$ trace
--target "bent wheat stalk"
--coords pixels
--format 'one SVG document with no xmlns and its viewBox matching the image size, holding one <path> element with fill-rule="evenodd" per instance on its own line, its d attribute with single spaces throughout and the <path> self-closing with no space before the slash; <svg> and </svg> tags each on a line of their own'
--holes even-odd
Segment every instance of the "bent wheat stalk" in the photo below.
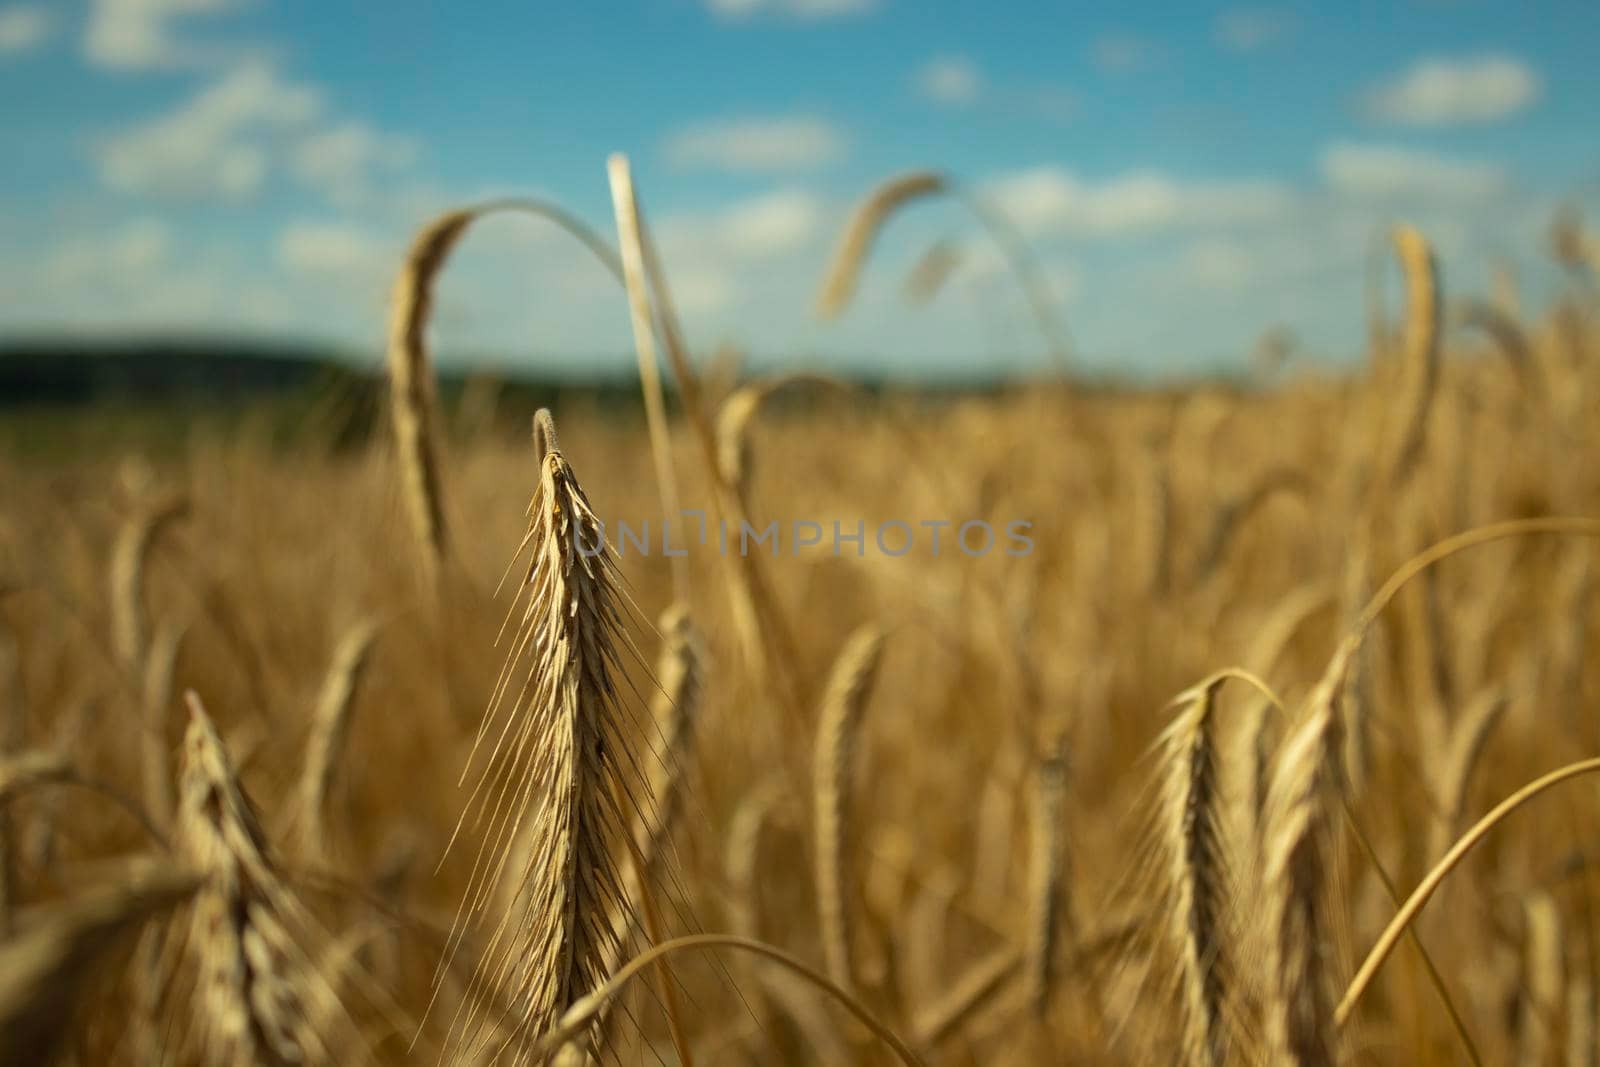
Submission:
<svg viewBox="0 0 1600 1067">
<path fill-rule="evenodd" d="M 118 661 L 135 687 L 142 679 L 147 637 L 145 595 L 145 575 L 150 554 L 162 531 L 173 522 L 188 514 L 188 500 L 180 496 L 171 496 L 153 502 L 142 508 L 125 522 L 113 547 L 110 574 L 113 648 Z"/>
<path fill-rule="evenodd" d="M 847 990 L 810 966 L 772 945 L 728 934 L 700 934 L 681 937 L 654 946 L 635 957 L 601 986 L 573 1007 L 557 1028 L 548 1033 L 534 1050 L 535 1056 L 546 1055 L 573 1040 L 590 1026 L 595 1015 L 637 975 L 663 957 L 692 950 L 733 949 L 770 960 L 830 996 L 888 1046 L 901 1062 L 912 1067 L 923 1067 L 923 1060 L 892 1030 Z"/>
<path fill-rule="evenodd" d="M 1379 937 L 1349 984 L 1335 1012 L 1335 1024 L 1344 1026 L 1356 1004 L 1402 936 L 1445 879 L 1471 850 L 1509 815 L 1542 793 L 1568 780 L 1600 770 L 1600 756 L 1569 764 L 1532 781 L 1505 799 L 1468 830 L 1434 866 L 1416 887 Z"/>
<path fill-rule="evenodd" d="M 835 983 L 847 988 L 852 985 L 851 933 L 848 902 L 850 881 L 847 834 L 851 813 L 855 754 L 863 714 L 881 658 L 884 632 L 876 625 L 869 623 L 857 629 L 848 639 L 830 674 L 819 721 L 814 758 L 814 814 L 816 838 L 816 887 L 823 948 L 828 973 Z"/>
<path fill-rule="evenodd" d="M 427 345 L 426 332 L 432 313 L 434 283 L 455 246 L 473 222 L 491 213 L 514 212 L 530 214 L 550 221 L 582 242 L 611 273 L 620 279 L 621 267 L 613 250 L 580 220 L 553 203 L 534 199 L 512 199 L 486 202 L 447 212 L 422 227 L 413 239 L 394 285 L 388 332 L 388 365 L 391 393 L 391 417 L 401 466 L 406 504 L 414 534 L 424 550 L 424 564 L 435 577 L 449 548 L 449 533 L 442 496 L 436 384 Z"/>
<path fill-rule="evenodd" d="M 936 195 L 953 195 L 970 211 L 997 246 L 1022 289 L 1047 345 L 1049 356 L 1062 373 L 1070 369 L 1070 349 L 1045 278 L 1027 243 L 1000 209 L 946 174 L 922 169 L 898 175 L 879 184 L 857 206 L 842 232 L 817 300 L 817 313 L 824 319 L 836 318 L 854 298 L 862 269 L 876 239 L 889 218 L 909 203 Z"/>
</svg>

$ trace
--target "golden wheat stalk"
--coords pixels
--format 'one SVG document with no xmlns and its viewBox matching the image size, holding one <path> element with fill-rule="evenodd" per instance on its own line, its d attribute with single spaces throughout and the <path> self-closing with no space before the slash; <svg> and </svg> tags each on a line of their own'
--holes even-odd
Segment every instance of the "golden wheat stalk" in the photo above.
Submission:
<svg viewBox="0 0 1600 1067">
<path fill-rule="evenodd" d="M 658 356 L 655 347 L 655 325 L 652 315 L 642 240 L 632 238 L 640 226 L 629 170 L 625 158 L 615 155 L 609 162 L 608 171 L 620 241 L 621 259 L 644 401 L 648 430 L 664 524 L 680 516 L 679 499 Z M 686 556 L 670 556 L 674 597 L 682 602 L 687 597 L 689 576 Z"/>
<path fill-rule="evenodd" d="M 1070 882 L 1063 828 L 1066 807 L 1067 775 L 1064 735 L 1058 735 L 1047 746 L 1035 768 L 1030 816 L 1030 869 L 1028 909 L 1028 937 L 1025 950 L 1026 997 L 1036 1018 L 1045 1018 L 1056 976 L 1061 927 L 1071 925 L 1064 895 Z"/>
<path fill-rule="evenodd" d="M 174 693 L 174 681 L 177 662 L 187 627 L 164 619 L 156 628 L 146 661 L 141 696 L 143 717 L 140 754 L 142 787 L 145 808 L 152 821 L 164 829 L 171 826 L 173 799 L 168 736 L 168 719 Z"/>
<path fill-rule="evenodd" d="M 1164 597 L 1172 581 L 1172 514 L 1174 509 L 1172 467 L 1166 458 L 1165 441 L 1152 434 L 1140 452 L 1139 480 L 1139 534 L 1145 542 L 1142 554 L 1145 561 L 1144 592 L 1151 597 Z"/>
<path fill-rule="evenodd" d="M 174 496 L 158 500 L 138 510 L 124 522 L 113 547 L 110 569 L 110 604 L 112 615 L 112 644 L 117 660 L 136 687 L 143 677 L 147 635 L 145 595 L 145 576 L 150 553 L 164 528 L 188 513 L 188 503 L 185 498 Z"/>
<path fill-rule="evenodd" d="M 1441 301 L 1438 261 L 1428 240 L 1416 229 L 1403 223 L 1392 230 L 1390 238 L 1405 279 L 1406 293 L 1406 317 L 1403 335 L 1403 353 L 1396 402 L 1400 407 L 1390 454 L 1385 458 L 1390 486 L 1402 486 L 1414 471 L 1425 445 L 1429 412 L 1433 403 L 1439 377 Z"/>
<path fill-rule="evenodd" d="M 849 989 L 853 985 L 850 910 L 849 828 L 851 824 L 855 759 L 862 719 L 880 661 L 884 635 L 880 627 L 869 622 L 852 633 L 835 660 L 824 695 L 814 751 L 813 788 L 816 843 L 815 881 L 826 971 L 836 984 Z"/>
<path fill-rule="evenodd" d="M 747 516 L 738 498 L 720 472 L 715 427 L 681 333 L 665 276 L 637 196 L 627 156 L 617 153 L 608 158 L 608 169 L 616 212 L 619 242 L 625 259 L 638 268 L 624 272 L 633 305 L 643 305 L 659 327 L 663 345 L 674 374 L 687 419 L 700 447 L 702 461 L 712 484 L 712 501 L 717 519 L 736 532 L 745 528 Z M 744 650 L 756 676 L 773 691 L 797 720 L 803 715 L 804 701 L 793 672 L 795 642 L 773 592 L 758 552 L 734 552 L 728 569 L 730 601 L 747 642 Z"/>
<path fill-rule="evenodd" d="M 297 817 L 301 843 L 308 857 L 316 861 L 325 857 L 327 844 L 326 805 L 338 764 L 346 744 L 355 696 L 370 655 L 377 629 L 373 622 L 364 620 L 351 627 L 337 645 L 312 717 L 311 732 L 306 742 L 305 757 L 297 793 Z"/>
<path fill-rule="evenodd" d="M 630 644 L 621 622 L 624 601 L 616 586 L 615 558 L 576 475 L 561 451 L 548 410 L 535 417 L 542 458 L 518 560 L 527 555 L 507 624 L 512 640 L 468 764 L 483 763 L 462 819 L 484 828 L 445 961 L 459 948 L 467 926 L 492 923 L 466 1018 L 451 1025 L 451 1043 L 472 1057 L 497 1050 L 519 1064 L 572 1006 L 602 984 L 619 949 L 614 917 L 628 910 L 621 865 L 633 813 L 650 810 L 646 786 L 632 753 L 628 716 L 619 692 L 621 657 Z M 518 907 L 486 920 L 481 911 L 496 883 L 507 876 L 512 843 L 525 825 L 527 835 L 519 869 L 511 870 Z M 514 1017 L 499 1020 L 500 1009 L 482 1002 L 490 992 L 511 1006 Z"/>
</svg>

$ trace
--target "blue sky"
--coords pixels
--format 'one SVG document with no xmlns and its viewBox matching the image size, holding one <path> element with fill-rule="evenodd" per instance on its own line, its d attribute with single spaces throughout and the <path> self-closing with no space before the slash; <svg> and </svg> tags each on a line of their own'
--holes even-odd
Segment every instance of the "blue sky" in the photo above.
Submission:
<svg viewBox="0 0 1600 1067">
<path fill-rule="evenodd" d="M 51 4 L 0 2 L 0 335 L 234 332 L 333 342 L 365 361 L 380 348 L 389 280 L 409 233 L 432 213 L 488 195 L 525 191 L 553 197 L 608 233 L 607 153 L 629 152 L 693 344 L 739 343 L 760 363 L 943 372 L 1038 365 L 1041 345 L 1001 261 L 957 205 L 929 202 L 894 220 L 876 252 L 858 301 L 838 323 L 818 323 L 811 311 L 818 279 L 851 203 L 887 174 L 930 165 L 953 173 L 1008 214 L 1032 242 L 1086 365 L 1146 372 L 1240 365 L 1267 327 L 1288 326 L 1313 356 L 1349 359 L 1361 344 L 1363 268 L 1375 229 L 1399 217 L 1420 225 L 1442 251 L 1448 292 L 1482 291 L 1496 262 L 1515 267 L 1530 306 L 1554 291 L 1542 237 L 1558 204 L 1599 208 L 1600 5 L 1460 2 L 1074 5 L 883 0 L 650 0 L 609 4 L 350 4 L 245 0 L 112 0 Z M 570 370 L 628 366 L 626 305 L 613 284 L 570 240 L 530 222 L 503 219 L 470 234 L 441 284 L 437 331 L 440 356 Z M 908 305 L 901 282 L 936 241 L 957 249 L 957 267 L 931 304 Z"/>
</svg>

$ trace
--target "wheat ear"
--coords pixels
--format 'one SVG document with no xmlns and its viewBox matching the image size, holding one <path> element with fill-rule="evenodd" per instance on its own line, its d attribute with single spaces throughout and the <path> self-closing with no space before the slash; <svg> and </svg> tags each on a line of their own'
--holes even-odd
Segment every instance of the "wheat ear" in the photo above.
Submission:
<svg viewBox="0 0 1600 1067">
<path fill-rule="evenodd" d="M 145 665 L 141 695 L 143 718 L 141 737 L 141 769 L 144 803 L 151 821 L 164 829 L 171 825 L 173 802 L 168 735 L 168 717 L 172 702 L 177 661 L 186 632 L 183 625 L 164 620 L 156 629 Z"/>
<path fill-rule="evenodd" d="M 882 628 L 870 623 L 859 627 L 847 640 L 832 668 L 825 690 L 814 753 L 815 880 L 826 970 L 834 982 L 847 989 L 852 985 L 851 936 L 848 901 L 850 881 L 847 833 L 851 823 L 854 764 L 860 727 L 881 657 L 883 638 Z"/>
<path fill-rule="evenodd" d="M 1267 472 L 1255 484 L 1222 502 L 1216 510 L 1194 567 L 1191 584 L 1197 586 L 1214 574 L 1225 560 L 1236 535 L 1254 513 L 1261 509 L 1279 493 L 1290 494 L 1304 500 L 1308 489 L 1304 477 L 1294 469 L 1281 469 Z"/>
<path fill-rule="evenodd" d="M 1266 1039 L 1274 1063 L 1295 1067 L 1330 1067 L 1337 1062 L 1330 949 L 1326 894 L 1332 863 L 1331 838 L 1338 822 L 1343 785 L 1340 695 L 1358 638 L 1344 640 L 1308 700 L 1297 727 L 1283 743 L 1268 791 L 1263 878 L 1263 912 L 1267 962 Z"/>
<path fill-rule="evenodd" d="M 703 694 L 705 659 L 704 641 L 685 604 L 675 603 L 664 611 L 659 621 L 662 641 L 655 674 L 658 687 L 651 698 L 651 714 L 659 747 L 657 758 L 652 762 L 651 790 L 656 816 L 654 826 L 640 825 L 640 844 L 647 864 L 653 867 L 668 848 L 683 805 L 683 795 L 693 760 L 697 725 Z"/>
<path fill-rule="evenodd" d="M 1391 232 L 1391 240 L 1406 283 L 1406 315 L 1400 385 L 1397 400 L 1401 410 L 1391 454 L 1386 458 L 1391 485 L 1401 485 L 1409 478 L 1421 456 L 1425 442 L 1428 417 L 1437 387 L 1440 360 L 1439 345 L 1441 302 L 1437 259 L 1427 239 L 1416 229 L 1402 223 Z"/>
<path fill-rule="evenodd" d="M 777 393 L 796 386 L 815 386 L 847 398 L 858 395 L 856 387 L 839 378 L 810 372 L 793 372 L 780 374 L 747 383 L 732 391 L 716 410 L 715 429 L 718 468 L 723 479 L 732 489 L 744 510 L 748 511 L 750 490 L 754 469 L 749 432 L 755 417 Z"/>
<path fill-rule="evenodd" d="M 118 661 L 136 687 L 142 678 L 147 636 L 147 628 L 144 583 L 149 556 L 163 528 L 187 514 L 188 504 L 184 498 L 175 496 L 159 500 L 139 510 L 124 522 L 113 547 L 110 569 L 110 604 L 112 616 L 113 648 Z"/>
<path fill-rule="evenodd" d="M 940 239 L 930 245 L 908 273 L 902 287 L 903 296 L 908 304 L 921 305 L 930 302 L 941 290 L 962 261 L 963 257 L 960 246 L 947 239 Z"/>
<path fill-rule="evenodd" d="M 1523 1067 L 1545 1067 L 1560 1046 L 1555 1036 L 1564 1011 L 1565 987 L 1562 922 L 1558 907 L 1548 892 L 1539 891 L 1529 894 L 1523 905 L 1526 934 L 1523 1015 L 1520 1028 L 1519 1064 Z"/>
<path fill-rule="evenodd" d="M 376 627 L 371 621 L 361 621 L 352 626 L 339 641 L 313 713 L 311 731 L 306 743 L 304 764 L 297 791 L 297 815 L 300 839 L 307 857 L 318 861 L 326 856 L 325 807 L 337 766 L 345 747 L 355 695 L 366 667 L 376 634 Z"/>
<path fill-rule="evenodd" d="M 1164 860 L 1165 896 L 1172 902 L 1167 932 L 1180 958 L 1184 1007 L 1184 1056 L 1191 1062 L 1215 1065 L 1225 1062 L 1227 1040 L 1223 1014 L 1227 987 L 1224 954 L 1226 943 L 1225 923 L 1231 883 L 1218 784 L 1218 755 L 1215 712 L 1217 693 L 1225 678 L 1218 676 L 1179 697 L 1179 712 L 1158 741 L 1162 769 L 1161 802 L 1161 837 Z"/>
<path fill-rule="evenodd" d="M 878 235 L 890 217 L 912 201 L 946 193 L 957 197 L 978 221 L 1004 257 L 1027 300 L 1057 368 L 1066 371 L 1070 347 L 1043 274 L 1029 247 L 1004 213 L 969 188 L 936 171 L 920 170 L 899 175 L 881 182 L 857 206 L 845 226 L 824 278 L 816 306 L 818 315 L 827 320 L 837 317 L 854 298 L 862 268 Z"/>
<path fill-rule="evenodd" d="M 614 677 L 628 640 L 622 626 L 613 555 L 603 539 L 602 526 L 559 446 L 548 410 L 536 415 L 536 439 L 543 452 L 518 559 L 528 556 L 507 622 L 511 643 L 469 762 L 483 764 L 462 818 L 485 829 L 445 961 L 452 957 L 469 925 L 483 922 L 482 906 L 507 869 L 519 828 L 527 827 L 511 910 L 492 918 L 493 926 L 472 988 L 476 994 L 496 990 L 516 1016 L 504 1021 L 501 1050 L 517 1063 L 529 1063 L 533 1045 L 578 1001 L 602 984 L 618 948 L 613 916 L 627 907 L 620 863 L 631 818 L 624 805 L 647 811 L 647 801 L 625 725 L 626 715 Z M 498 1026 L 500 1010 L 474 999 L 465 1020 L 451 1025 L 451 1041 L 469 1055 L 484 1053 Z"/>
<path fill-rule="evenodd" d="M 305 914 L 282 880 L 271 858 L 255 810 L 240 787 L 230 757 L 197 695 L 187 693 L 190 718 L 184 741 L 177 824 L 177 849 L 206 879 L 196 899 L 188 946 L 197 966 L 207 1063 L 275 1065 L 336 1060 L 337 1050 L 311 1020 L 343 1018 L 336 997 L 317 974 L 295 937 L 315 934 Z"/>
<path fill-rule="evenodd" d="M 1435 797 L 1440 806 L 1440 816 L 1434 823 L 1428 855 L 1431 860 L 1439 858 L 1458 835 L 1472 772 L 1493 730 L 1509 702 L 1504 689 L 1494 688 L 1482 692 L 1469 703 L 1450 732 L 1443 760 L 1426 764 L 1435 774 Z"/>
</svg>

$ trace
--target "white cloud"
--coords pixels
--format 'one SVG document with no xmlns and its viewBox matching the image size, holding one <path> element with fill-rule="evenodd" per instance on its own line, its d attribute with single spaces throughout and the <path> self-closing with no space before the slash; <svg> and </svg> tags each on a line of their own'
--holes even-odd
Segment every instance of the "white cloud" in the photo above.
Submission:
<svg viewBox="0 0 1600 1067">
<path fill-rule="evenodd" d="M 1538 74 L 1520 60 L 1499 55 L 1478 58 L 1422 60 L 1390 82 L 1371 91 L 1366 98 L 1366 107 L 1373 116 L 1386 121 L 1410 125 L 1447 125 L 1492 121 L 1509 117 L 1533 105 L 1543 89 Z"/>
<path fill-rule="evenodd" d="M 1113 73 L 1128 73 L 1144 69 L 1151 65 L 1156 57 L 1158 51 L 1152 43 L 1140 37 L 1124 33 L 1102 35 L 1093 43 L 1093 59 L 1102 70 Z"/>
<path fill-rule="evenodd" d="M 1492 195 L 1505 187 L 1507 180 L 1504 170 L 1492 164 L 1462 160 L 1391 146 L 1336 143 L 1324 150 L 1318 163 L 1326 183 L 1336 191 L 1358 197 L 1375 198 L 1418 197 L 1452 199 L 1473 199 Z"/>
<path fill-rule="evenodd" d="M 216 61 L 224 53 L 212 46 L 197 45 L 181 40 L 174 31 L 174 24 L 193 16 L 217 16 L 236 8 L 236 0 L 93 0 L 88 17 L 83 44 L 85 56 L 92 64 L 112 69 L 135 70 L 196 66 Z"/>
<path fill-rule="evenodd" d="M 776 14 L 804 20 L 809 20 L 862 15 L 872 12 L 878 5 L 876 0 L 705 0 L 707 8 L 720 17 L 738 19 L 764 14 Z"/>
<path fill-rule="evenodd" d="M 162 221 L 147 218 L 134 220 L 116 229 L 101 234 L 75 236 L 60 243 L 44 260 L 42 274 L 49 285 L 66 287 L 97 283 L 113 283 L 130 287 L 138 287 L 149 282 L 148 275 L 166 261 L 171 247 L 171 232 Z"/>
<path fill-rule="evenodd" d="M 322 111 L 321 95 L 309 86 L 285 82 L 267 64 L 249 63 L 235 69 L 168 115 L 108 138 L 96 151 L 102 182 L 119 191 L 172 196 L 216 196 L 238 199 L 256 192 L 268 168 L 268 155 L 259 137 L 307 128 Z"/>
<path fill-rule="evenodd" d="M 705 124 L 682 131 L 669 138 L 663 150 L 670 165 L 684 169 L 712 169 L 739 172 L 764 172 L 813 169 L 838 160 L 844 153 L 847 139 L 835 126 L 821 118 L 797 116 L 769 118 L 745 118 Z"/>
<path fill-rule="evenodd" d="M 385 274 L 393 265 L 392 251 L 387 243 L 364 230 L 343 223 L 302 221 L 289 224 L 280 234 L 276 248 L 278 263 L 292 272 L 328 278 L 367 281 Z"/>
<path fill-rule="evenodd" d="M 102 183 L 121 192 L 179 198 L 206 197 L 241 200 L 258 192 L 272 172 L 280 169 L 341 207 L 351 207 L 366 200 L 378 178 L 410 166 L 419 151 L 413 139 L 388 134 L 358 120 L 325 121 L 324 97 L 315 86 L 286 79 L 266 62 L 249 61 L 234 68 L 165 115 L 107 137 L 94 150 Z"/>
<path fill-rule="evenodd" d="M 332 201 L 349 206 L 365 200 L 370 195 L 374 172 L 401 170 L 415 161 L 420 149 L 414 139 L 386 134 L 360 121 L 349 121 L 309 134 L 295 146 L 289 160 L 290 171 L 302 183 L 321 192 Z"/>
<path fill-rule="evenodd" d="M 706 266 L 675 270 L 670 280 L 672 294 L 676 307 L 685 314 L 702 315 L 724 311 L 734 303 L 735 287 L 724 269 Z"/>
<path fill-rule="evenodd" d="M 1215 29 L 1217 39 L 1224 47 L 1237 52 L 1249 52 L 1258 51 L 1282 41 L 1293 29 L 1293 18 L 1285 11 L 1263 8 L 1239 8 L 1225 11 L 1218 16 Z"/>
<path fill-rule="evenodd" d="M 825 219 L 822 205 L 812 194 L 788 188 L 738 202 L 711 214 L 674 214 L 662 219 L 657 228 L 671 263 L 706 264 L 728 260 L 769 260 L 804 247 L 820 234 Z"/>
<path fill-rule="evenodd" d="M 1100 182 L 1088 182 L 1058 167 L 1041 167 L 999 178 L 985 187 L 997 205 L 1022 228 L 1038 233 L 1066 232 L 1111 235 L 1183 226 L 1231 225 L 1280 217 L 1291 207 L 1294 198 L 1287 187 L 1272 181 L 1185 182 L 1157 172 L 1134 172 Z"/>
<path fill-rule="evenodd" d="M 977 67 L 970 59 L 960 56 L 945 56 L 932 59 L 917 72 L 914 81 L 917 91 L 926 98 L 942 104 L 967 105 L 976 101 L 983 87 L 983 79 Z"/>
<path fill-rule="evenodd" d="M 815 198 L 803 191 L 781 191 L 740 203 L 726 210 L 716 221 L 716 233 L 721 245 L 734 255 L 763 256 L 781 253 L 802 246 L 818 233 L 822 222 L 822 210 Z"/>
<path fill-rule="evenodd" d="M 18 5 L 0 8 L 0 54 L 24 52 L 40 45 L 47 39 L 54 29 L 54 18 L 44 8 Z"/>
</svg>

